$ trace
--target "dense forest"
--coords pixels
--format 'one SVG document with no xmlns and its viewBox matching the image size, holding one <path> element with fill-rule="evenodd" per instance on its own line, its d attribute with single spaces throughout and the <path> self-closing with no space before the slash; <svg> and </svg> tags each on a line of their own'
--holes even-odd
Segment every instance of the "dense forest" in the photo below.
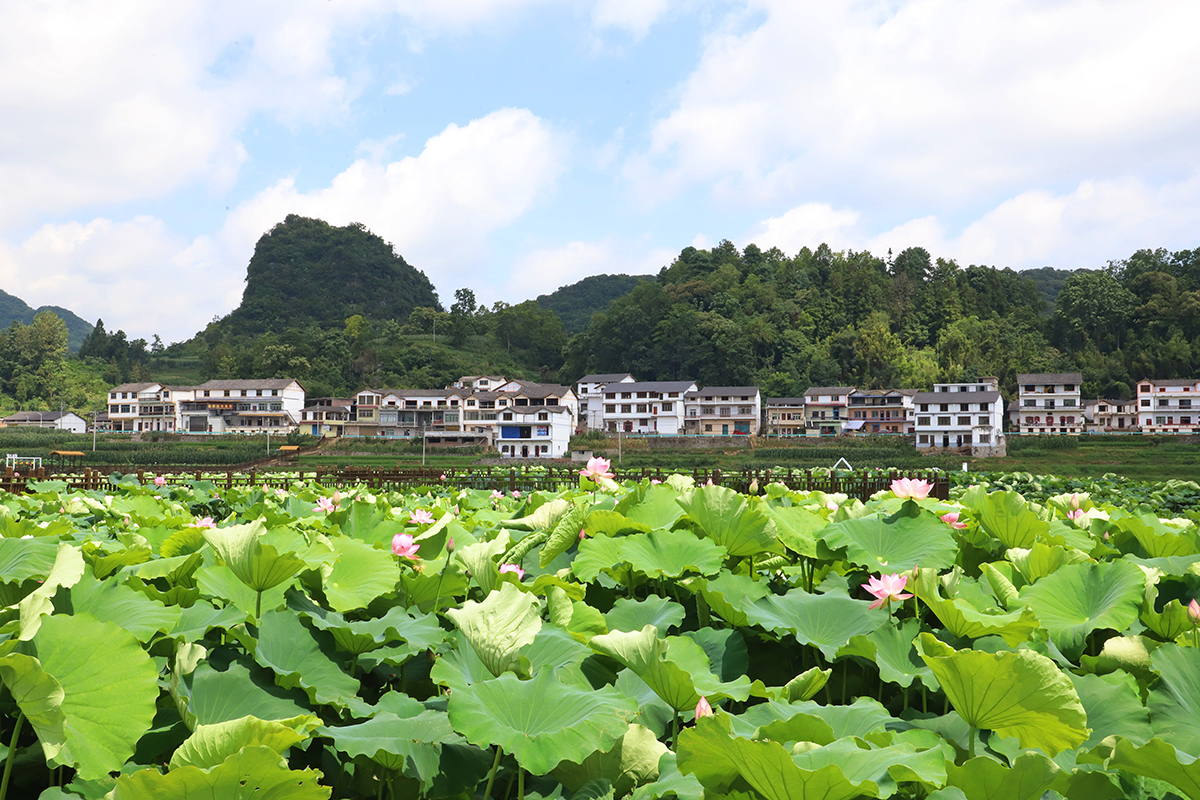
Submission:
<svg viewBox="0 0 1200 800">
<path fill-rule="evenodd" d="M 703 385 L 760 385 L 765 396 L 795 396 L 811 385 L 927 388 L 934 382 L 997 375 L 1011 397 L 1017 372 L 1083 372 L 1085 395 L 1128 398 L 1140 377 L 1195 377 L 1200 370 L 1200 251 L 1142 250 L 1092 270 L 1041 269 L 1025 272 L 956 263 L 915 247 L 883 256 L 819 246 L 792 254 L 723 242 L 707 251 L 688 246 L 655 276 L 594 276 L 522 304 L 480 303 L 471 289 L 459 288 L 446 311 L 425 275 L 409 265 L 385 242 L 359 225 L 340 227 L 291 215 L 260 239 L 249 268 L 243 304 L 189 341 L 164 346 L 106 330 L 101 320 L 83 341 L 77 359 L 37 345 L 54 319 L 54 343 L 66 329 L 53 314 L 40 315 L 29 325 L 15 321 L 0 339 L 0 402 L 7 407 L 101 407 L 104 386 L 133 379 L 192 384 L 210 378 L 294 377 L 314 396 L 345 396 L 365 386 L 439 388 L 466 374 L 488 374 L 571 383 L 586 373 L 630 371 L 641 379 L 696 379 Z"/>
<path fill-rule="evenodd" d="M 23 300 L 0 289 L 0 328 L 6 328 L 14 322 L 19 322 L 26 326 L 32 324 L 36 315 L 44 311 L 50 311 L 62 320 L 68 332 L 67 347 L 69 352 L 76 352 L 92 329 L 91 325 L 70 310 L 57 306 L 44 306 L 34 309 Z"/>
</svg>

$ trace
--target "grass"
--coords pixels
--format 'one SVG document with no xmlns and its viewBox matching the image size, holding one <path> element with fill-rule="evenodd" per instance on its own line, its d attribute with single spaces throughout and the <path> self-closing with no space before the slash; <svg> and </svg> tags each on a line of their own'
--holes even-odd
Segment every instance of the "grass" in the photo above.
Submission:
<svg viewBox="0 0 1200 800">
<path fill-rule="evenodd" d="M 1134 480 L 1163 481 L 1173 479 L 1200 480 L 1200 445 L 1159 437 L 1097 437 L 1080 437 L 1076 448 L 1044 449 L 1032 446 L 1011 449 L 1008 458 L 969 459 L 970 468 L 974 470 L 993 470 L 1030 472 L 1036 474 L 1052 474 L 1075 478 L 1097 478 L 1107 473 L 1114 473 Z"/>
</svg>

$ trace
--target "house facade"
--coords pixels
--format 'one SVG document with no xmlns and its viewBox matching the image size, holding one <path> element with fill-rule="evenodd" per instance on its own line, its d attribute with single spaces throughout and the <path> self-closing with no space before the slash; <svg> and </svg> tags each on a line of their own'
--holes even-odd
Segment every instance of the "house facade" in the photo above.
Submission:
<svg viewBox="0 0 1200 800">
<path fill-rule="evenodd" d="M 1010 410 L 1012 427 L 1022 435 L 1062 434 L 1077 435 L 1084 430 L 1085 424 L 1081 393 L 1082 374 L 1076 373 L 1017 374 L 1018 392 L 1017 407 Z"/>
<path fill-rule="evenodd" d="M 1139 381 L 1137 388 L 1137 409 L 1142 433 L 1147 435 L 1168 434 L 1192 434 L 1200 431 L 1200 379 L 1157 379 Z"/>
<path fill-rule="evenodd" d="M 714 386 L 699 390 L 687 391 L 684 395 L 684 434 L 706 436 L 758 436 L 761 417 L 761 396 L 757 386 L 726 387 Z"/>
<path fill-rule="evenodd" d="M 1104 398 L 1098 399 L 1084 399 L 1083 404 L 1086 432 L 1091 433 L 1123 433 L 1138 432 L 1137 400 L 1115 400 Z"/>
<path fill-rule="evenodd" d="M 192 388 L 171 392 L 177 403 L 179 420 L 177 430 L 187 433 L 286 433 L 297 427 L 305 404 L 305 391 L 297 381 L 285 378 L 260 380 L 250 379 L 212 380 Z"/>
<path fill-rule="evenodd" d="M 462 430 L 463 398 L 472 394 L 469 390 L 450 388 L 439 390 L 402 389 L 363 390 L 355 394 L 350 423 L 345 428 L 346 435 L 366 437 L 411 438 L 429 432 L 456 432 Z"/>
<path fill-rule="evenodd" d="M 312 435 L 338 437 L 344 435 L 346 426 L 352 421 L 354 400 L 342 398 L 313 398 L 306 400 L 307 404 L 301 411 L 299 423 L 299 432 Z"/>
<path fill-rule="evenodd" d="M 918 450 L 937 448 L 970 448 L 972 455 L 1002 455 L 1007 451 L 1003 432 L 1004 404 L 996 378 L 986 378 L 968 382 L 934 384 L 934 392 L 917 392 L 914 397 L 916 446 Z"/>
<path fill-rule="evenodd" d="M 603 424 L 606 431 L 648 434 L 677 435 L 684 430 L 684 395 L 698 389 L 695 381 L 665 381 L 661 382 L 624 382 L 604 386 Z"/>
<path fill-rule="evenodd" d="M 849 396 L 856 387 L 810 387 L 804 394 L 805 433 L 809 436 L 827 436 L 841 434 L 847 417 L 846 413 L 849 403 Z"/>
<path fill-rule="evenodd" d="M 568 455 L 569 441 L 574 429 L 574 416 L 570 408 L 564 405 L 527 405 L 519 406 L 512 404 L 499 412 L 498 436 L 494 443 L 502 456 L 516 458 L 560 458 Z"/>
<path fill-rule="evenodd" d="M 109 429 L 113 431 L 134 432 L 156 431 L 165 432 L 175 432 L 181 429 L 177 402 L 191 395 L 188 387 L 172 387 L 157 383 L 126 383 L 108 389 L 108 407 Z"/>
<path fill-rule="evenodd" d="M 86 433 L 88 428 L 87 421 L 82 417 L 73 412 L 65 411 L 22 411 L 5 418 L 1 421 L 7 426 L 16 427 L 33 427 L 53 429 L 67 431 L 74 433 Z"/>
<path fill-rule="evenodd" d="M 804 404 L 804 397 L 780 398 L 767 398 L 764 404 L 765 432 L 767 436 L 801 436 L 805 434 Z"/>
<path fill-rule="evenodd" d="M 848 418 L 843 429 L 857 435 L 909 434 L 914 432 L 914 400 L 917 390 L 907 389 L 856 389 L 850 393 L 847 408 Z"/>
<path fill-rule="evenodd" d="M 599 430 L 603 428 L 603 406 L 605 385 L 636 382 L 631 373 L 613 373 L 611 374 L 589 374 L 579 379 L 575 385 L 575 393 L 578 400 L 578 426 L 583 430 Z"/>
</svg>

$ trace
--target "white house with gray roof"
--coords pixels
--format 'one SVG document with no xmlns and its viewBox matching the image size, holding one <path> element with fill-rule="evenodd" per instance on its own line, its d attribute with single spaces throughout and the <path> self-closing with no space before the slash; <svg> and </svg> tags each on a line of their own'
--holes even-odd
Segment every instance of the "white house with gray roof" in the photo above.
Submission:
<svg viewBox="0 0 1200 800">
<path fill-rule="evenodd" d="M 934 384 L 934 392 L 919 392 L 914 395 L 915 420 L 914 431 L 918 451 L 936 448 L 970 448 L 972 456 L 1004 455 L 1006 448 L 1003 426 L 1004 403 L 995 378 L 983 378 L 968 382 Z"/>
<path fill-rule="evenodd" d="M 617 383 L 633 383 L 636 379 L 629 373 L 612 373 L 608 374 L 593 374 L 585 375 L 576 382 L 575 390 L 578 401 L 578 426 L 585 430 L 599 430 L 603 428 L 603 414 L 604 386 Z"/>
<path fill-rule="evenodd" d="M 1162 434 L 1192 434 L 1200 431 L 1200 379 L 1146 379 L 1139 382 L 1137 389 L 1138 412 L 1143 434 L 1151 435 Z"/>
<path fill-rule="evenodd" d="M 211 380 L 201 385 L 184 389 L 176 388 L 171 392 L 178 411 L 177 431 L 187 433 L 288 433 L 298 425 L 305 403 L 305 389 L 294 379 L 277 379 L 249 379 Z"/>
<path fill-rule="evenodd" d="M 713 436 L 758 436 L 761 416 L 761 396 L 758 386 L 727 387 L 714 386 L 686 392 L 684 396 L 685 420 L 684 433 L 688 435 Z"/>
<path fill-rule="evenodd" d="M 1062 434 L 1077 435 L 1085 430 L 1085 421 L 1081 392 L 1082 374 L 1076 372 L 1070 373 L 1017 374 L 1018 394 L 1017 406 L 1010 410 L 1012 426 L 1022 435 Z"/>
<path fill-rule="evenodd" d="M 604 387 L 603 413 L 603 425 L 605 431 L 647 434 L 676 435 L 684 431 L 684 394 L 698 390 L 696 381 L 619 382 Z"/>
</svg>

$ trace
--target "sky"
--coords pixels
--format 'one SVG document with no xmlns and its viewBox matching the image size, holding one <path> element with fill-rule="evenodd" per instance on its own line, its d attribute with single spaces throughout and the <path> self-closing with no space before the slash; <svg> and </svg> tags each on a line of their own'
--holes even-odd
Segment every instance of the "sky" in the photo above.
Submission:
<svg viewBox="0 0 1200 800">
<path fill-rule="evenodd" d="M 1142 248 L 1190 249 L 1200 245 L 1200 7 L 1194 0 L 822 0 L 255 0 L 46 0 L 0 4 L 0 288 L 33 305 L 58 305 L 136 337 L 183 341 L 238 305 L 256 240 L 290 213 L 367 226 L 431 279 L 445 305 L 465 286 L 483 303 L 520 302 L 597 273 L 653 274 L 687 246 L 710 247 L 724 239 L 792 253 L 819 245 L 884 254 L 917 245 L 963 266 L 1097 268 Z"/>
</svg>

